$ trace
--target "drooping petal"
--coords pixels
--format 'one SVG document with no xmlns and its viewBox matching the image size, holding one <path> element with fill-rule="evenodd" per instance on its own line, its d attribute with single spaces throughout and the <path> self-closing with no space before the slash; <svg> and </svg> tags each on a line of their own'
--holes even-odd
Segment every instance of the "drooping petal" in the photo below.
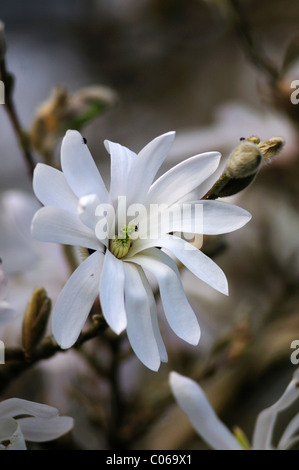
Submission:
<svg viewBox="0 0 299 470">
<path fill-rule="evenodd" d="M 99 282 L 104 258 L 104 254 L 99 252 L 95 252 L 86 259 L 74 272 L 65 285 L 60 294 L 53 309 L 52 320 L 52 327 L 54 336 L 58 344 L 64 349 L 70 348 L 76 341 L 82 329 L 97 295 L 99 291 Z"/>
<path fill-rule="evenodd" d="M 235 438 L 223 423 L 218 418 L 200 386 L 195 382 L 189 378 L 181 375 L 175 372 L 170 372 L 170 385 L 173 393 L 179 406 L 187 415 L 193 426 L 197 432 L 209 446 L 216 450 L 243 450 Z"/>
<path fill-rule="evenodd" d="M 282 395 L 276 403 L 262 411 L 259 415 L 256 422 L 253 439 L 253 449 L 258 450 L 267 450 L 272 449 L 272 443 L 273 431 L 275 423 L 278 413 L 284 410 L 294 403 L 299 396 L 299 369 L 297 369 L 294 374 L 292 380 Z"/>
<path fill-rule="evenodd" d="M 152 248 L 135 256 L 127 261 L 135 263 L 152 273 L 157 279 L 159 286 L 161 298 L 166 317 L 169 324 L 173 331 L 181 338 L 191 344 L 197 345 L 200 338 L 200 328 L 196 316 L 191 307 L 186 297 L 178 269 L 174 261 L 168 256 L 160 250 Z"/>
<path fill-rule="evenodd" d="M 221 155 L 217 152 L 209 152 L 200 154 L 185 160 L 168 171 L 155 181 L 151 187 L 148 194 L 147 201 L 148 204 L 152 203 L 159 204 L 161 203 L 169 205 L 173 204 L 184 197 L 198 186 L 210 176 L 218 167 Z"/>
<path fill-rule="evenodd" d="M 60 171 L 50 166 L 40 163 L 38 163 L 34 170 L 33 179 L 33 188 L 36 196 L 44 206 L 52 206 L 70 211 L 76 213 L 78 200 L 77 198 L 67 183 L 64 174 Z"/>
<path fill-rule="evenodd" d="M 58 415 L 58 410 L 55 408 L 47 405 L 34 402 L 22 399 L 16 398 L 11 398 L 0 402 L 0 418 L 11 417 L 15 417 L 21 415 L 28 415 L 36 417 L 45 418 L 50 418 Z"/>
<path fill-rule="evenodd" d="M 127 189 L 127 198 L 128 204 L 137 203 L 143 203 L 145 200 L 149 189 L 155 177 L 157 172 L 165 159 L 171 147 L 175 136 L 175 132 L 169 132 L 154 139 L 141 150 L 132 165 L 128 177 L 128 181 L 131 183 Z"/>
<path fill-rule="evenodd" d="M 79 132 L 74 130 L 68 130 L 62 142 L 61 151 L 61 165 L 67 181 L 72 190 L 79 198 L 91 194 L 96 194 L 101 202 L 104 203 L 109 202 L 108 192 L 101 176 L 88 148 Z"/>
<path fill-rule="evenodd" d="M 18 420 L 19 425 L 26 441 L 39 442 L 46 442 L 51 440 L 56 439 L 70 431 L 73 427 L 74 423 L 73 419 L 71 417 L 63 416 L 58 416 L 47 419 L 39 418 L 23 418 Z"/>
<path fill-rule="evenodd" d="M 33 237 L 41 241 L 65 244 L 79 246 L 96 250 L 102 250 L 102 243 L 96 238 L 95 234 L 92 230 L 82 223 L 78 215 L 49 206 L 48 207 L 44 207 L 37 211 L 32 221 L 31 232 Z"/>
<path fill-rule="evenodd" d="M 26 446 L 25 441 L 20 428 L 17 421 L 11 418 L 4 418 L 0 420 L 0 450 L 26 450 Z M 6 443 L 1 445 L 1 442 Z"/>
<path fill-rule="evenodd" d="M 160 331 L 157 315 L 157 307 L 153 292 L 151 287 L 142 269 L 138 266 L 136 266 L 138 270 L 141 279 L 144 287 L 147 293 L 148 297 L 150 311 L 153 330 L 159 351 L 160 357 L 162 362 L 168 362 L 168 357 L 167 353 Z"/>
<path fill-rule="evenodd" d="M 125 308 L 124 293 L 125 276 L 123 262 L 119 260 L 107 250 L 105 256 L 100 283 L 100 299 L 104 317 L 110 327 L 116 334 L 120 334 L 127 326 L 127 321 Z"/>
<path fill-rule="evenodd" d="M 129 341 L 135 353 L 140 360 L 144 364 L 151 370 L 158 371 L 160 364 L 160 356 L 152 325 L 147 293 L 144 287 L 137 268 L 129 263 L 124 263 L 125 275 L 125 301 L 127 316 L 127 333 Z"/>
<path fill-rule="evenodd" d="M 115 204 L 117 201 L 118 196 L 126 196 L 127 182 L 128 176 L 131 166 L 137 155 L 126 147 L 119 144 L 111 142 L 112 141 L 105 140 L 104 143 L 107 150 L 110 154 L 111 158 L 111 176 L 110 195 L 111 201 Z"/>
<path fill-rule="evenodd" d="M 194 274 L 200 279 L 212 287 L 228 296 L 228 285 L 226 277 L 224 273 L 215 262 L 202 252 L 187 242 L 179 238 L 169 236 L 164 238 L 156 240 L 145 240 L 139 239 L 135 241 L 129 253 L 130 257 L 132 257 L 136 254 L 151 247 L 158 247 L 165 248 L 169 250 Z"/>
</svg>

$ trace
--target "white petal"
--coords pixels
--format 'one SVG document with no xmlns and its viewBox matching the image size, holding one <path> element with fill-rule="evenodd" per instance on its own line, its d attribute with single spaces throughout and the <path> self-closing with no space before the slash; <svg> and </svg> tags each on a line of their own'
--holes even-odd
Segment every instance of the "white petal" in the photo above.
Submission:
<svg viewBox="0 0 299 470">
<path fill-rule="evenodd" d="M 29 415 L 37 417 L 45 418 L 49 418 L 58 415 L 58 411 L 56 408 L 46 405 L 22 399 L 16 398 L 12 398 L 1 402 L 0 405 L 0 418 L 9 417 L 14 417 L 20 415 Z"/>
<path fill-rule="evenodd" d="M 84 325 L 99 290 L 99 283 L 102 266 L 104 258 L 104 254 L 99 252 L 95 252 L 86 259 L 74 272 L 65 285 L 60 294 L 53 309 L 52 322 L 53 333 L 56 340 L 60 346 L 64 349 L 70 348 L 76 341 Z"/>
<path fill-rule="evenodd" d="M 93 231 L 82 223 L 78 215 L 49 206 L 40 209 L 35 215 L 32 221 L 31 230 L 32 236 L 40 241 L 51 242 L 84 247 L 96 250 L 101 250 L 103 245 L 101 243 L 96 237 L 94 231 Z"/>
<path fill-rule="evenodd" d="M 200 328 L 196 316 L 187 300 L 177 267 L 174 261 L 167 255 L 160 250 L 153 248 L 143 252 L 126 261 L 129 261 L 138 264 L 153 274 L 157 279 L 159 286 L 161 298 L 166 317 L 169 324 L 173 331 L 181 338 L 191 344 L 197 345 L 200 338 Z"/>
<path fill-rule="evenodd" d="M 139 153 L 132 165 L 128 177 L 128 181 L 131 182 L 127 190 L 127 194 L 128 204 L 137 203 L 143 203 L 145 200 L 149 189 L 155 177 L 157 172 L 165 159 L 171 147 L 175 136 L 175 132 L 169 132 L 156 138 L 144 147 Z"/>
<path fill-rule="evenodd" d="M 105 203 L 109 201 L 108 193 L 102 178 L 94 161 L 87 146 L 84 142 L 83 138 L 79 132 L 74 130 L 69 130 L 64 137 L 61 148 L 61 165 L 67 181 L 72 190 L 79 198 L 89 194 L 96 194 L 101 202 Z"/>
<path fill-rule="evenodd" d="M 72 191 L 66 181 L 64 174 L 60 171 L 54 168 L 44 164 L 38 163 L 34 170 L 33 181 L 33 187 L 35 194 L 42 204 L 56 207 L 67 210 L 71 212 L 76 212 L 78 199 Z"/>
<path fill-rule="evenodd" d="M 26 441 L 39 442 L 43 442 L 50 441 L 54 439 L 58 438 L 63 435 L 70 431 L 73 427 L 74 422 L 72 418 L 64 416 L 58 416 L 47 419 L 37 418 L 23 418 L 18 421 L 23 434 Z"/>
<path fill-rule="evenodd" d="M 4 418 L 0 420 L 0 442 L 10 441 L 9 444 L 0 444 L 0 450 L 26 450 L 26 445 L 20 427 L 17 422 L 17 421 L 11 418 Z"/>
<path fill-rule="evenodd" d="M 223 423 L 218 418 L 200 386 L 194 381 L 175 372 L 170 372 L 170 386 L 179 406 L 187 415 L 195 429 L 205 442 L 210 445 L 213 449 L 220 450 L 242 450 L 241 446 Z"/>
<path fill-rule="evenodd" d="M 148 219 L 140 219 L 138 236 L 141 238 L 161 238 L 164 234 L 168 234 L 173 232 L 190 233 L 213 235 L 231 232 L 242 227 L 250 220 L 251 216 L 247 211 L 234 205 L 223 202 L 213 201 L 189 201 L 182 204 L 178 202 L 169 207 L 165 205 L 152 204 L 148 213 Z"/>
<path fill-rule="evenodd" d="M 78 211 L 78 215 L 82 223 L 94 231 L 98 219 L 95 214 L 96 209 L 100 202 L 96 194 L 90 194 L 85 196 L 84 196 L 78 200 L 78 205 L 77 207 Z"/>
<path fill-rule="evenodd" d="M 168 362 L 168 357 L 166 349 L 160 332 L 157 315 L 157 308 L 156 303 L 152 289 L 142 269 L 142 268 L 137 267 L 141 279 L 144 287 L 147 293 L 150 311 L 153 330 L 154 335 L 156 340 L 159 352 L 160 357 L 162 362 Z"/>
<path fill-rule="evenodd" d="M 118 259 L 107 250 L 105 255 L 105 259 L 100 282 L 100 299 L 104 317 L 110 327 L 116 334 L 120 334 L 127 326 L 127 322 L 124 299 L 124 288 L 125 278 L 123 262 Z"/>
<path fill-rule="evenodd" d="M 221 155 L 217 152 L 206 152 L 208 153 L 199 154 L 184 161 L 174 167 L 161 176 L 151 187 L 148 194 L 147 203 L 167 204 L 170 205 L 183 198 L 197 187 L 211 175 L 218 167 Z"/>
<path fill-rule="evenodd" d="M 107 140 L 104 143 L 106 148 L 110 154 L 111 158 L 111 177 L 110 194 L 110 198 L 114 204 L 117 200 L 117 196 L 126 196 L 127 183 L 128 175 L 132 164 L 137 155 L 131 151 L 127 148 L 119 144 L 111 142 Z"/>
<path fill-rule="evenodd" d="M 224 202 L 216 201 L 202 201 L 203 205 L 203 233 L 209 235 L 214 235 L 232 232 L 242 227 L 249 222 L 252 216 L 249 212 L 235 205 Z"/>
<path fill-rule="evenodd" d="M 202 252 L 187 242 L 179 238 L 169 236 L 169 237 L 156 240 L 143 240 L 139 239 L 134 242 L 129 254 L 131 258 L 137 253 L 151 247 L 159 247 L 168 249 L 194 274 L 200 279 L 223 294 L 228 295 L 228 286 L 226 276 L 216 263 Z"/>
<path fill-rule="evenodd" d="M 272 449 L 272 441 L 274 425 L 277 417 L 277 414 L 287 408 L 292 404 L 299 398 L 299 368 L 295 372 L 292 380 L 288 386 L 285 391 L 276 403 L 262 411 L 259 415 L 256 422 L 253 439 L 253 449 L 258 450 L 267 450 Z"/>
<path fill-rule="evenodd" d="M 283 449 L 289 447 L 290 442 L 291 442 L 294 435 L 299 429 L 299 414 L 298 412 L 295 416 L 289 423 L 285 429 L 281 438 L 278 445 L 278 449 Z"/>
<path fill-rule="evenodd" d="M 128 263 L 124 263 L 125 275 L 125 300 L 127 316 L 127 333 L 129 341 L 135 353 L 140 360 L 145 365 L 150 369 L 156 371 L 159 369 L 160 363 L 160 356 L 157 344 L 153 330 L 149 306 L 147 294 L 140 277 L 138 270 L 135 266 Z"/>
</svg>

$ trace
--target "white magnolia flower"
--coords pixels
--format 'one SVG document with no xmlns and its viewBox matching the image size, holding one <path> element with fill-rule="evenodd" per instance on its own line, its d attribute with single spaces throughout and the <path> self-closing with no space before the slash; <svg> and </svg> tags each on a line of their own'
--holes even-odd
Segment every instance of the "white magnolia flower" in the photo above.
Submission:
<svg viewBox="0 0 299 470">
<path fill-rule="evenodd" d="M 55 439 L 70 431 L 73 427 L 73 418 L 64 416 L 58 416 L 58 410 L 50 406 L 16 398 L 11 398 L 0 403 L 0 450 L 26 450 L 26 445 L 25 441 L 38 442 L 47 442 Z"/>
<path fill-rule="evenodd" d="M 200 386 L 192 380 L 175 372 L 170 372 L 170 386 L 178 404 L 182 410 L 186 413 L 192 424 L 197 432 L 209 446 L 216 450 L 244 450 L 243 446 L 221 421 L 220 421 Z M 276 421 L 277 415 L 291 406 L 299 397 L 299 370 L 297 368 L 290 383 L 282 395 L 276 403 L 262 411 L 258 416 L 254 431 L 252 447 L 253 450 L 274 450 L 273 443 L 273 434 Z M 296 414 L 284 430 L 277 445 L 277 449 L 282 450 L 289 449 L 299 441 L 299 436 L 295 434 L 299 431 L 299 414 Z"/>
<path fill-rule="evenodd" d="M 198 205 L 203 208 L 202 233 L 207 234 L 227 233 L 245 225 L 251 217 L 247 211 L 223 202 L 209 201 L 192 201 L 187 212 L 181 216 L 181 200 L 188 201 L 187 196 L 215 171 L 219 163 L 220 153 L 212 152 L 197 155 L 182 162 L 152 183 L 174 140 L 174 132 L 167 133 L 153 140 L 137 154 L 116 143 L 105 141 L 105 145 L 111 157 L 111 184 L 108 192 L 83 137 L 76 131 L 68 131 L 62 143 L 61 156 L 62 172 L 43 164 L 38 164 L 35 170 L 33 186 L 36 196 L 46 206 L 38 211 L 32 222 L 32 235 L 40 240 L 86 247 L 90 254 L 75 271 L 65 285 L 54 307 L 52 318 L 53 334 L 62 348 L 69 348 L 76 342 L 95 299 L 99 293 L 104 318 L 117 335 L 126 329 L 132 348 L 141 361 L 152 370 L 158 370 L 161 360 L 167 362 L 167 353 L 159 331 L 156 305 L 151 287 L 144 271 L 151 273 L 157 280 L 166 317 L 170 326 L 179 337 L 191 344 L 196 345 L 200 337 L 200 329 L 196 317 L 187 300 L 176 263 L 163 250 L 169 250 L 200 279 L 224 294 L 228 293 L 227 281 L 223 272 L 210 258 L 187 242 L 171 233 L 176 232 L 193 232 Z M 127 216 L 119 228 L 115 222 L 117 217 L 124 212 L 122 206 L 124 198 L 126 208 L 135 208 L 134 203 L 145 210 L 139 217 Z M 163 221 L 163 228 L 155 212 L 148 209 L 163 204 L 162 216 L 170 212 L 175 207 L 173 216 Z M 106 236 L 99 228 L 99 209 L 107 207 Z M 160 235 L 151 237 L 152 230 Z M 114 214 L 108 212 L 112 206 Z"/>
<path fill-rule="evenodd" d="M 0 325 L 4 324 L 14 319 L 16 315 L 16 314 L 15 310 L 11 308 L 9 304 L 5 299 L 7 295 L 7 280 L 2 268 L 1 264 L 0 266 Z"/>
</svg>

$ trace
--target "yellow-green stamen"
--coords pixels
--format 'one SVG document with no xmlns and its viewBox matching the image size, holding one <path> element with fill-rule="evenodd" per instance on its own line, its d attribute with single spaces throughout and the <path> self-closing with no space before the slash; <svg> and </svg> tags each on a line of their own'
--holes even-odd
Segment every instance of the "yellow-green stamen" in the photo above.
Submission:
<svg viewBox="0 0 299 470">
<path fill-rule="evenodd" d="M 138 230 L 138 227 L 136 230 L 136 226 L 135 224 L 131 224 L 123 229 L 119 234 L 112 239 L 110 240 L 110 244 L 109 248 L 111 252 L 114 256 L 118 258 L 122 258 L 127 255 L 131 245 L 131 237 L 134 232 Z"/>
</svg>

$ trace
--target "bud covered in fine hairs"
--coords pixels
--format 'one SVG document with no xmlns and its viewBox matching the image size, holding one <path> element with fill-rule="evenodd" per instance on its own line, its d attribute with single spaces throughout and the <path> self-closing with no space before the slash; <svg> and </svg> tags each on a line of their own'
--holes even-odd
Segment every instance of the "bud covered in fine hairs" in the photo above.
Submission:
<svg viewBox="0 0 299 470">
<path fill-rule="evenodd" d="M 29 358 L 38 344 L 44 336 L 47 324 L 51 309 L 51 300 L 47 296 L 45 289 L 41 288 L 37 288 L 34 292 L 27 306 L 23 322 L 22 331 L 22 346 L 26 356 Z"/>
<path fill-rule="evenodd" d="M 266 162 L 270 161 L 274 156 L 278 154 L 283 147 L 284 143 L 283 139 L 279 137 L 274 137 L 266 141 L 261 141 L 257 136 L 252 136 L 246 139 L 242 138 L 240 144 L 234 149 L 229 158 L 223 173 L 214 185 L 203 198 L 206 199 L 216 199 L 220 197 L 226 197 L 236 194 L 244 189 L 252 183 L 262 165 Z"/>
</svg>

